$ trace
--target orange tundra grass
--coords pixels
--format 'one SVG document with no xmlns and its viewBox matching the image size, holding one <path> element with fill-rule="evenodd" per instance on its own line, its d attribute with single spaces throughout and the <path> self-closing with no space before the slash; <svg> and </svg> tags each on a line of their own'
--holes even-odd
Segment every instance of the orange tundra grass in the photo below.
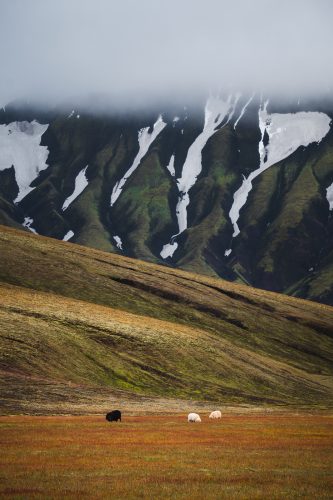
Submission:
<svg viewBox="0 0 333 500">
<path fill-rule="evenodd" d="M 236 498 L 333 498 L 333 417 L 329 415 L 294 415 L 285 413 L 278 415 L 228 415 L 217 421 L 209 421 L 208 415 L 202 415 L 202 424 L 188 424 L 185 416 L 157 416 L 123 417 L 123 423 L 107 423 L 104 416 L 64 417 L 29 417 L 21 416 L 0 418 L 0 442 L 2 450 L 0 488 L 0 498 L 127 498 L 171 499 Z"/>
</svg>

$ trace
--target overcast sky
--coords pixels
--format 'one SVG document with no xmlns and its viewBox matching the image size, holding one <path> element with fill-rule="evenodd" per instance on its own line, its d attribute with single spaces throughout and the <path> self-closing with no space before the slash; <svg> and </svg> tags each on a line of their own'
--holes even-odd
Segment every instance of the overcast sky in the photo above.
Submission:
<svg viewBox="0 0 333 500">
<path fill-rule="evenodd" d="M 290 93 L 302 95 L 321 92 L 333 87 L 333 0 L 78 0 L 0 0 L 0 105 L 19 97 L 44 98 L 53 101 L 95 93 L 107 93 L 125 101 L 138 95 L 171 98 L 185 94 L 194 96 L 198 91 L 220 88 L 225 89 L 234 88 L 248 91 Z"/>
</svg>

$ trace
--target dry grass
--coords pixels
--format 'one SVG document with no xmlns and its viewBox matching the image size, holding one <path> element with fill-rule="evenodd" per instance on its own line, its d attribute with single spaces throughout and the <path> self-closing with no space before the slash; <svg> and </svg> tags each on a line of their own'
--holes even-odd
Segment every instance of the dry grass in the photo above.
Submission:
<svg viewBox="0 0 333 500">
<path fill-rule="evenodd" d="M 72 407 L 83 399 L 89 400 L 93 392 L 105 398 L 106 389 L 124 391 L 143 396 L 148 396 L 219 401 L 225 404 L 245 403 L 260 404 L 328 406 L 333 392 L 332 376 L 307 371 L 232 343 L 221 335 L 215 335 L 202 329 L 137 315 L 121 310 L 67 298 L 53 294 L 28 290 L 20 287 L 0 284 L 1 301 L 0 312 L 1 329 L 0 334 L 0 368 L 6 381 L 0 388 L 4 401 L 1 413 L 43 413 L 41 402 L 48 406 L 53 403 L 54 412 L 58 413 L 57 403 L 62 402 L 60 413 L 72 413 Z M 59 388 L 61 382 L 63 387 L 67 385 L 67 398 Z M 330 342 L 324 337 L 321 343 L 330 347 Z M 325 360 L 321 359 L 321 370 L 325 365 Z M 46 392 L 48 382 L 50 391 Z"/>
<path fill-rule="evenodd" d="M 212 422 L 204 415 L 202 424 L 187 424 L 185 416 L 147 416 L 125 417 L 121 424 L 108 424 L 103 416 L 77 417 L 1 417 L 0 422 L 0 444 L 4 452 L 1 465 L 0 496 L 4 498 L 146 498 L 200 499 L 205 498 L 247 499 L 258 498 L 267 499 L 296 498 L 321 499 L 333 497 L 333 415 L 283 413 L 277 414 L 227 414 L 220 421 Z"/>
<path fill-rule="evenodd" d="M 147 263 L 7 228 L 0 227 L 0 368 L 3 380 L 0 384 L 0 393 L 4 401 L 2 413 L 66 413 L 102 411 L 106 392 L 127 391 L 131 396 L 219 401 L 224 404 L 280 405 L 326 407 L 333 404 L 333 308 L 309 302 Z"/>
</svg>

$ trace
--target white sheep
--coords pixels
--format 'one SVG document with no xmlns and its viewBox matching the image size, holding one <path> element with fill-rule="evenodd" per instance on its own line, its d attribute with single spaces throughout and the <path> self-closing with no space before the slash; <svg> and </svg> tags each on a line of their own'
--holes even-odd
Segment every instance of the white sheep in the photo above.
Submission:
<svg viewBox="0 0 333 500">
<path fill-rule="evenodd" d="M 216 410 L 212 412 L 211 412 L 209 416 L 210 419 L 220 419 L 222 415 L 221 416 L 221 411 L 217 410 Z"/>
<path fill-rule="evenodd" d="M 189 413 L 188 416 L 188 422 L 201 422 L 201 420 L 200 416 L 196 413 Z"/>
</svg>

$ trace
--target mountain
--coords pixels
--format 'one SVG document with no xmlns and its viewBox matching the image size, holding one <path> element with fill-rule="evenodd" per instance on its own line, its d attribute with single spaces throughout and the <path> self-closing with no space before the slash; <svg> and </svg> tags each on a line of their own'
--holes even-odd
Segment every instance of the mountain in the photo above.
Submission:
<svg viewBox="0 0 333 500">
<path fill-rule="evenodd" d="M 68 412 L 104 410 L 112 397 L 116 401 L 136 400 L 140 398 L 163 398 L 165 408 L 169 407 L 166 398 L 205 401 L 217 401 L 221 404 L 280 405 L 328 407 L 331 403 L 333 392 L 332 364 L 333 346 L 332 307 L 166 267 L 0 226 L 0 322 L 0 359 L 2 408 L 4 412 Z"/>
<path fill-rule="evenodd" d="M 275 99 L 251 95 L 232 94 L 204 99 L 199 103 L 174 104 L 135 113 L 109 112 L 96 103 L 96 109 L 84 107 L 39 110 L 19 103 L 8 106 L 0 112 L 0 223 L 127 256 L 287 294 L 333 305 L 333 133 L 331 124 L 333 105 L 329 100 L 280 102 Z"/>
</svg>

